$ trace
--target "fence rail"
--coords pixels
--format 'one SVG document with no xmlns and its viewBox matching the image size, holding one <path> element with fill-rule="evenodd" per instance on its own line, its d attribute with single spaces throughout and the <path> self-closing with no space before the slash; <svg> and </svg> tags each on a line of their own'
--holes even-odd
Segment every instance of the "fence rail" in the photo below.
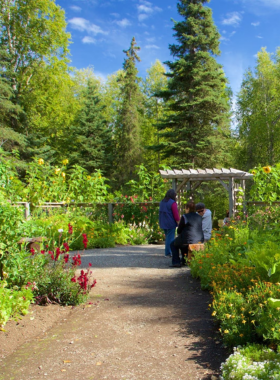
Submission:
<svg viewBox="0 0 280 380">
<path fill-rule="evenodd" d="M 113 217 L 114 211 L 114 207 L 119 205 L 123 205 L 124 203 L 125 202 L 99 203 L 94 203 L 80 202 L 76 203 L 72 202 L 71 203 L 57 202 L 45 202 L 39 205 L 35 205 L 34 207 L 39 208 L 56 208 L 67 207 L 65 208 L 72 207 L 91 207 L 95 206 L 99 207 L 103 206 L 107 206 L 108 210 L 108 220 L 110 224 L 114 223 L 114 219 Z M 31 216 L 30 207 L 30 203 L 28 202 L 16 202 L 12 204 L 14 205 L 13 206 L 23 205 L 25 208 L 24 214 L 26 219 L 27 219 Z M 142 206 L 152 205 L 159 206 L 160 202 L 135 202 L 132 204 Z"/>
</svg>

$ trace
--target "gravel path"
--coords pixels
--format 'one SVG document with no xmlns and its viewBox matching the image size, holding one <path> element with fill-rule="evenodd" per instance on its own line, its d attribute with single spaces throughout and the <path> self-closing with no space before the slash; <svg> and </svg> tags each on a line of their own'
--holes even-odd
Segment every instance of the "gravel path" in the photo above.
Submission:
<svg viewBox="0 0 280 380">
<path fill-rule="evenodd" d="M 92 290 L 89 304 L 73 308 L 69 314 L 46 332 L 27 342 L 1 363 L 0 380 L 37 380 L 41 379 L 60 380 L 92 380 L 113 379 L 140 380 L 182 380 L 215 379 L 220 365 L 225 358 L 226 353 L 219 342 L 208 308 L 210 298 L 208 293 L 201 291 L 199 283 L 191 277 L 189 268 L 170 268 L 171 258 L 164 258 L 164 246 L 150 245 L 149 246 L 121 247 L 110 249 L 87 250 L 83 255 L 82 266 L 86 268 L 90 261 L 98 284 Z"/>
</svg>

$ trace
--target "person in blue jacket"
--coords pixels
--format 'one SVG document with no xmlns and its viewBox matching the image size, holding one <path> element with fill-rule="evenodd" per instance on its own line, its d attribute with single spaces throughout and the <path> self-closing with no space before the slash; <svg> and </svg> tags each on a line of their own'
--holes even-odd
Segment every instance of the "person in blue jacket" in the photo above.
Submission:
<svg viewBox="0 0 280 380">
<path fill-rule="evenodd" d="M 159 222 L 160 228 L 164 229 L 165 237 L 165 256 L 168 257 L 172 256 L 170 246 L 171 242 L 175 239 L 175 231 L 180 219 L 180 218 L 176 201 L 176 194 L 175 190 L 171 189 L 167 191 L 164 199 L 160 202 L 159 213 Z"/>
</svg>

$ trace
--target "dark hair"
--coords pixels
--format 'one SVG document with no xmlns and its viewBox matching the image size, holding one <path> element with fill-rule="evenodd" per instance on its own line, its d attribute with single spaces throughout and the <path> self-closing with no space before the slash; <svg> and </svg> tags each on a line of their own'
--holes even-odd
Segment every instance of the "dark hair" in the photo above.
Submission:
<svg viewBox="0 0 280 380">
<path fill-rule="evenodd" d="M 205 204 L 201 202 L 200 202 L 198 203 L 197 203 L 195 207 L 197 211 L 200 210 L 204 210 L 205 208 Z"/>
<path fill-rule="evenodd" d="M 188 201 L 185 207 L 187 208 L 185 209 L 189 209 L 189 212 L 195 212 L 196 210 L 196 209 L 194 201 L 190 200 L 191 201 Z"/>
<path fill-rule="evenodd" d="M 163 201 L 168 202 L 170 198 L 171 199 L 175 201 L 176 201 L 176 193 L 174 189 L 170 189 L 166 192 L 165 199 L 164 197 Z"/>
</svg>

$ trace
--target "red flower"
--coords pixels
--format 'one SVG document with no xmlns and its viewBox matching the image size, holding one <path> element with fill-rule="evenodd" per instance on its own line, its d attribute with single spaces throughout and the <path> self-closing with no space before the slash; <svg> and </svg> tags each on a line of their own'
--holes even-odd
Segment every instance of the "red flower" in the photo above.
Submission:
<svg viewBox="0 0 280 380">
<path fill-rule="evenodd" d="M 80 254 L 73 256 L 72 260 L 73 260 L 72 264 L 73 266 L 77 266 L 81 265 L 81 258 Z"/>
<path fill-rule="evenodd" d="M 97 282 L 95 279 L 93 283 L 91 286 L 92 289 L 96 284 Z"/>
<path fill-rule="evenodd" d="M 70 250 L 69 246 L 67 242 L 65 242 L 64 244 L 63 242 L 64 249 L 65 247 L 66 252 L 69 252 Z"/>
<path fill-rule="evenodd" d="M 45 254 L 45 250 L 41 250 L 41 254 Z"/>
<path fill-rule="evenodd" d="M 30 251 L 33 257 L 34 254 L 35 256 L 35 252 L 36 253 L 34 248 L 31 248 Z"/>
<path fill-rule="evenodd" d="M 70 235 L 73 234 L 73 227 L 69 222 L 68 227 L 68 232 Z"/>
<path fill-rule="evenodd" d="M 87 248 L 88 238 L 87 240 L 87 235 L 86 234 L 82 234 L 83 238 L 83 242 L 84 248 L 85 250 Z"/>
<path fill-rule="evenodd" d="M 64 262 L 67 263 L 68 263 L 69 259 L 69 254 L 65 254 L 64 257 Z"/>
<path fill-rule="evenodd" d="M 71 282 L 77 282 L 77 280 L 74 276 L 71 280 Z"/>
<path fill-rule="evenodd" d="M 89 263 L 89 267 L 92 267 L 92 265 L 93 264 Z"/>
</svg>

